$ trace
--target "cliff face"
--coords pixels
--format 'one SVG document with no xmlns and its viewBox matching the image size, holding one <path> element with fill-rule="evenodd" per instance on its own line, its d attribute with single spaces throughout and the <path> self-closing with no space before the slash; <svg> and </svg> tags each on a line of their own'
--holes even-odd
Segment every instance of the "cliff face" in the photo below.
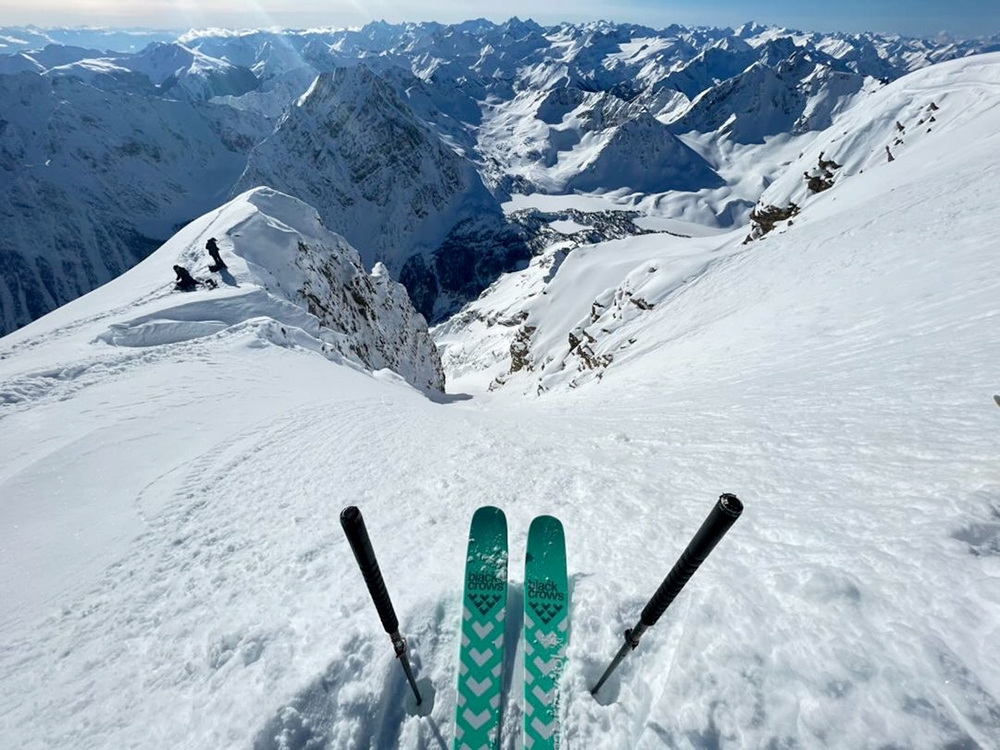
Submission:
<svg viewBox="0 0 1000 750">
<path fill-rule="evenodd" d="M 308 324 L 304 330 L 327 345 L 322 351 L 332 350 L 370 370 L 390 369 L 419 389 L 444 391 L 444 376 L 437 350 L 429 335 L 426 320 L 412 305 L 404 287 L 392 280 L 384 266 L 378 263 L 369 275 L 358 254 L 344 238 L 326 229 L 315 209 L 294 198 L 268 188 L 258 188 L 243 194 L 219 209 L 220 217 L 231 216 L 239 220 L 213 222 L 212 230 L 231 259 L 226 261 L 234 277 L 244 273 L 251 285 L 265 290 L 269 296 L 289 302 L 307 312 L 318 325 L 314 332 Z"/>
</svg>

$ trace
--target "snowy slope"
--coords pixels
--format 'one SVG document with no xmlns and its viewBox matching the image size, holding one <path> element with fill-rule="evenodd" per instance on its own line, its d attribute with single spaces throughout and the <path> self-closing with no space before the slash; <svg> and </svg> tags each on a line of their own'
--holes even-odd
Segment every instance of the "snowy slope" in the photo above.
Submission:
<svg viewBox="0 0 1000 750">
<path fill-rule="evenodd" d="M 65 366 L 59 345 L 46 349 L 54 358 L 39 375 L 37 362 L 16 353 L 33 349 L 49 335 L 58 340 L 73 331 L 82 338 L 87 363 L 80 370 L 113 368 L 136 359 L 134 351 L 219 337 L 245 329 L 265 341 L 320 353 L 336 362 L 349 361 L 372 370 L 390 369 L 419 389 L 443 390 L 444 382 L 436 349 L 428 337 L 426 322 L 413 308 L 402 287 L 389 279 L 383 266 L 366 273 L 355 250 L 341 237 L 324 228 L 314 208 L 269 188 L 257 188 L 189 224 L 137 267 L 92 294 L 63 307 L 7 338 L 11 368 L 30 363 L 31 368 L 17 373 L 17 386 L 3 399 L 17 410 L 60 384 L 49 373 Z M 174 289 L 174 265 L 186 267 L 196 279 L 214 281 L 186 294 Z M 227 268 L 216 274 L 208 270 L 212 260 L 205 248 L 208 237 L 216 237 Z M 121 303 L 120 297 L 135 298 Z"/>
<path fill-rule="evenodd" d="M 178 320 L 179 296 L 163 289 L 171 260 L 202 260 L 201 241 L 226 216 L 206 217 L 133 272 L 0 341 L 0 584 L 7 607 L 0 617 L 0 744 L 13 747 L 438 748 L 451 745 L 465 534 L 474 508 L 486 502 L 504 507 L 510 521 L 512 603 L 522 595 L 525 534 L 534 515 L 553 512 L 565 521 L 573 593 L 571 646 L 562 707 L 566 744 L 573 748 L 994 747 L 1000 732 L 1000 473 L 1000 413 L 996 410 L 1000 260 L 995 253 L 1000 93 L 987 83 L 994 61 L 974 58 L 920 79 L 936 99 L 968 89 L 979 101 L 893 163 L 875 164 L 813 198 L 792 227 L 744 246 L 741 232 L 714 238 L 643 237 L 574 250 L 556 268 L 542 269 L 548 293 L 522 297 L 553 368 L 518 373 L 499 392 L 460 394 L 432 401 L 385 373 L 375 377 L 319 355 L 305 313 L 225 324 L 212 300 L 235 300 L 268 278 L 223 241 L 223 255 L 241 287 L 187 294 L 189 318 Z M 587 691 L 620 645 L 621 638 L 722 490 L 739 493 L 748 510 L 595 701 Z M 348 503 L 362 508 L 428 703 L 417 712 L 335 518 Z M 600 379 L 568 356 L 568 334 L 580 323 L 596 336 L 592 354 L 616 353 Z M 515 683 L 504 698 L 504 750 L 520 747 L 521 700 Z M 135 332 L 156 321 L 132 348 L 102 343 L 117 330 Z M 516 311 L 512 275 L 494 287 Z M 512 637 L 508 685 L 519 675 L 518 640 Z M 265 315 L 292 310 L 272 293 Z M 591 325 L 593 301 L 609 302 Z"/>
<path fill-rule="evenodd" d="M 448 367 L 466 374 L 477 371 L 503 377 L 511 362 L 509 354 L 493 348 L 485 358 L 475 345 L 486 337 L 481 321 L 506 320 L 505 332 L 493 345 L 505 351 L 516 338 L 524 364 L 519 377 L 531 378 L 525 389 L 547 388 L 550 383 L 577 383 L 594 375 L 602 377 L 607 364 L 628 355 L 635 339 L 633 324 L 651 316 L 647 313 L 704 272 L 707 266 L 744 249 L 729 236 L 708 236 L 695 239 L 660 235 L 633 238 L 567 251 L 565 243 L 556 243 L 526 271 L 506 276 L 464 312 L 437 330 Z M 938 162 L 963 139 L 974 138 L 988 148 L 988 127 L 1000 101 L 1000 55 L 993 53 L 940 64 L 911 74 L 890 85 L 878 88 L 800 151 L 762 194 L 761 205 L 796 203 L 804 212 L 791 223 L 798 224 L 810 218 L 816 207 L 853 196 L 852 183 L 872 169 L 903 169 L 903 161 L 914 160 L 919 170 Z M 822 173 L 816 165 L 821 158 L 835 162 L 830 169 L 832 189 L 817 195 L 810 191 L 805 176 Z M 900 159 L 887 163 L 885 149 L 889 143 Z M 752 151 L 734 157 L 746 167 Z M 578 349 L 573 340 L 584 342 Z"/>
<path fill-rule="evenodd" d="M 867 95 L 810 144 L 789 167 L 786 173 L 774 181 L 761 195 L 760 204 L 787 205 L 790 200 L 803 204 L 810 194 L 803 173 L 818 174 L 817 166 L 820 158 L 836 162 L 840 166 L 833 170 L 836 184 L 874 167 L 888 164 L 887 147 L 895 160 L 938 158 L 943 144 L 953 144 L 959 137 L 954 132 L 995 109 L 1000 88 L 1000 52 L 940 64 L 918 71 Z"/>
</svg>

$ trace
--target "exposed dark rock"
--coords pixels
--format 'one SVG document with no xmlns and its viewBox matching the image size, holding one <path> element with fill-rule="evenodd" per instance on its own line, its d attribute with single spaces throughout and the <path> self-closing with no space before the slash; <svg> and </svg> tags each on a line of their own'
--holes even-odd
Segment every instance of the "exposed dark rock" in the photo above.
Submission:
<svg viewBox="0 0 1000 750">
<path fill-rule="evenodd" d="M 750 216 L 751 222 L 751 233 L 744 239 L 744 244 L 760 238 L 772 231 L 778 222 L 787 220 L 800 213 L 800 207 L 791 201 L 788 206 L 784 208 L 772 205 L 755 208 Z"/>
<path fill-rule="evenodd" d="M 531 337 L 537 329 L 535 326 L 523 326 L 517 333 L 510 347 L 511 361 L 510 374 L 523 370 L 529 371 L 533 369 L 532 362 L 530 356 L 530 341 Z"/>
<path fill-rule="evenodd" d="M 518 211 L 511 214 L 510 219 L 524 228 L 526 242 L 533 254 L 539 254 L 554 243 L 568 241 L 572 243 L 573 247 L 632 236 L 654 233 L 636 225 L 633 220 L 641 215 L 639 211 L 613 210 L 594 212 L 585 212 L 570 208 L 549 213 L 532 208 Z M 554 229 L 551 225 L 557 221 L 572 221 L 583 228 L 569 234 Z"/>
</svg>

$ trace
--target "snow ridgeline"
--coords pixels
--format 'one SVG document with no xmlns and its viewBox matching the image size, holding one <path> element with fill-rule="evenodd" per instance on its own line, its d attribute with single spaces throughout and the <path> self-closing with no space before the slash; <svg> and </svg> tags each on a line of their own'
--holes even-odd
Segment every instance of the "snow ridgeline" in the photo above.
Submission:
<svg viewBox="0 0 1000 750">
<path fill-rule="evenodd" d="M 251 291 L 218 301 L 212 299 L 213 291 L 203 292 L 211 306 L 205 308 L 200 300 L 186 313 L 180 305 L 171 312 L 182 319 L 219 317 L 225 326 L 265 316 L 261 330 L 270 338 L 280 333 L 281 340 L 317 350 L 327 356 L 335 354 L 371 370 L 391 369 L 420 390 L 444 391 L 444 376 L 435 345 L 430 338 L 424 318 L 413 307 L 403 286 L 392 281 L 383 264 L 376 263 L 370 275 L 365 272 L 358 253 L 340 236 L 326 229 L 315 210 L 298 200 L 269 188 L 254 188 L 222 207 L 205 232 L 220 235 L 223 253 L 228 245 L 237 261 L 229 264 L 231 280 L 223 273 L 223 281 L 238 288 L 250 281 Z M 202 234 L 179 257 L 196 268 L 207 263 Z M 142 317 L 117 327 L 109 336 L 118 344 L 127 340 L 136 327 L 144 332 L 151 324 Z M 161 310 L 153 314 L 156 319 L 172 318 Z"/>
<path fill-rule="evenodd" d="M 340 236 L 326 229 L 314 209 L 298 200 L 264 186 L 248 191 L 186 227 L 141 264 L 92 295 L 75 301 L 48 316 L 33 330 L 57 327 L 70 316 L 73 330 L 83 325 L 94 326 L 93 341 L 120 347 L 147 349 L 249 331 L 268 343 L 314 351 L 331 360 L 373 371 L 391 370 L 421 391 L 444 391 L 444 374 L 424 318 L 414 309 L 403 286 L 393 281 L 380 263 L 366 274 L 356 251 Z M 198 289 L 181 293 L 169 282 L 177 265 L 187 268 L 199 282 Z M 204 246 L 210 237 L 216 237 L 227 267 L 217 274 L 209 271 L 211 259 Z M 108 311 L 80 319 L 79 310 L 100 310 L 103 304 Z M 16 403 L 21 397 L 9 389 L 5 400 Z M 105 355 L 91 352 L 91 356 L 102 361 Z M 25 339 L 18 331 L 9 340 Z M 122 299 L 135 300 L 122 306 Z"/>
</svg>

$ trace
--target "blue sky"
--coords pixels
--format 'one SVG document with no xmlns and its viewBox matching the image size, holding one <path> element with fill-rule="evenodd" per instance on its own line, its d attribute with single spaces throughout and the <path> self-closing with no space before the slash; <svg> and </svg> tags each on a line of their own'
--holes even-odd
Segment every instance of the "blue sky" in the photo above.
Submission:
<svg viewBox="0 0 1000 750">
<path fill-rule="evenodd" d="M 482 16 L 499 21 L 514 15 L 534 19 L 543 24 L 600 19 L 635 22 L 660 27 L 675 23 L 690 25 L 736 26 L 748 20 L 816 31 L 881 31 L 928 37 L 945 30 L 965 37 L 1000 33 L 1000 0 L 835 0 L 826 3 L 813 0 L 716 0 L 547 0 L 504 0 L 486 5 L 480 0 L 147 0 L 34 0 L 30 3 L 0 0 L 0 25 L 100 25 L 181 28 L 212 26 L 245 27 L 268 26 L 360 25 L 371 20 L 410 21 L 431 20 L 454 22 Z"/>
</svg>

